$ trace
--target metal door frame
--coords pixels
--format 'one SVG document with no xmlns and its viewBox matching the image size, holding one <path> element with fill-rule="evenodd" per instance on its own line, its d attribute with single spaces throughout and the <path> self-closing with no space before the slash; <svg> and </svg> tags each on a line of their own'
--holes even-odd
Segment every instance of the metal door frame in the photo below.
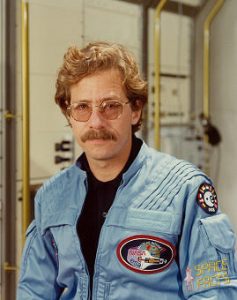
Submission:
<svg viewBox="0 0 237 300">
<path fill-rule="evenodd" d="M 0 76 L 0 237 L 1 241 L 0 246 L 0 263 L 1 267 L 0 278 L 0 299 L 2 299 L 3 289 L 3 267 L 2 269 L 4 259 L 3 254 L 4 242 L 3 244 L 4 239 L 3 222 L 3 201 L 5 192 L 4 188 L 5 184 L 4 167 L 4 162 L 3 158 L 5 157 L 4 144 L 4 137 L 5 132 L 3 116 L 4 109 L 5 103 L 4 98 L 5 100 L 5 80 L 4 67 L 1 67 Z M 3 45 L 5 44 L 5 0 L 1 0 L 0 5 L 0 44 Z M 1 66 L 5 64 L 5 51 L 4 47 L 0 47 L 0 60 Z"/>
<path fill-rule="evenodd" d="M 17 149 L 16 144 L 16 78 L 17 74 L 16 65 L 16 53 L 17 49 L 16 44 L 16 0 L 1 0 L 1 43 L 2 47 L 1 51 L 1 63 L 3 67 L 1 69 L 1 99 L 2 109 L 1 113 L 2 125 L 1 145 L 2 149 L 2 171 L 1 169 L 2 185 L 1 201 L 2 207 L 1 256 L 1 282 L 2 286 L 1 297 L 2 300 L 14 300 L 16 297 L 15 286 L 16 288 L 16 165 L 16 153 Z"/>
</svg>

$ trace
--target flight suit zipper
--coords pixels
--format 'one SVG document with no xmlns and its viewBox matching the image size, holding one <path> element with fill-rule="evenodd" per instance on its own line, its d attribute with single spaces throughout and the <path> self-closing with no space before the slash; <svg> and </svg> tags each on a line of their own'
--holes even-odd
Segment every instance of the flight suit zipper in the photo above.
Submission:
<svg viewBox="0 0 237 300">
<path fill-rule="evenodd" d="M 97 262 L 99 259 L 98 253 L 100 253 L 100 249 L 102 248 L 102 243 L 105 229 L 107 221 L 111 213 L 111 209 L 117 201 L 117 200 L 119 197 L 120 192 L 123 186 L 123 180 L 122 180 L 120 185 L 117 190 L 113 203 L 108 212 L 106 216 L 104 224 L 102 226 L 99 237 L 98 244 L 95 261 L 94 268 L 93 284 L 92 295 L 92 300 L 99 300 L 96 298 L 96 293 L 98 289 L 98 285 L 97 268 Z M 110 283 L 109 282 L 105 282 L 104 285 L 104 300 L 107 299 L 108 299 L 110 287 Z"/>
</svg>

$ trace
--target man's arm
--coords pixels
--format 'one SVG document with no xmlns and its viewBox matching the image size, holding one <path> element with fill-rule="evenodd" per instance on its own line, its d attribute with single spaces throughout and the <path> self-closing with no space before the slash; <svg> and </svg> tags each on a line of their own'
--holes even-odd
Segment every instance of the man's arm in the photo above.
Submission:
<svg viewBox="0 0 237 300">
<path fill-rule="evenodd" d="M 17 300 L 36 300 L 40 300 L 44 299 L 53 300 L 59 299 L 60 294 L 62 293 L 62 289 L 58 286 L 56 281 L 57 267 L 57 263 L 56 254 L 53 245 L 52 235 L 48 230 L 43 237 L 36 228 L 36 223 L 37 222 L 33 221 L 27 230 L 27 234 L 26 241 L 23 253 L 19 281 L 17 291 Z"/>
<path fill-rule="evenodd" d="M 220 211 L 218 207 L 218 200 L 215 191 L 210 182 L 206 180 L 202 181 L 195 179 L 195 183 L 192 187 L 191 192 L 186 200 L 186 208 L 184 214 L 184 220 L 182 233 L 179 248 L 179 261 L 183 291 L 186 299 L 195 300 L 207 299 L 218 300 L 237 299 L 237 263 L 235 255 L 235 235 L 227 216 Z"/>
</svg>

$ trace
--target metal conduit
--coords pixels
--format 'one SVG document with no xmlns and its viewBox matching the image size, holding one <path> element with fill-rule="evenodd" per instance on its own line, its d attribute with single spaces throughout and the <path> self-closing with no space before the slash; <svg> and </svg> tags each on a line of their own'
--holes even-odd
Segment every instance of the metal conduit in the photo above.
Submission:
<svg viewBox="0 0 237 300">
<path fill-rule="evenodd" d="M 168 0 L 161 0 L 157 6 L 155 10 L 155 22 L 154 43 L 154 55 L 155 63 L 154 62 L 155 69 L 155 77 L 154 86 L 155 90 L 154 97 L 154 105 L 155 103 L 154 111 L 155 109 L 154 118 L 154 146 L 156 149 L 160 149 L 160 44 L 161 40 L 160 35 L 160 18 L 161 12 Z"/>
<path fill-rule="evenodd" d="M 210 26 L 212 21 L 217 14 L 221 8 L 225 0 L 217 0 L 215 4 L 205 20 L 204 25 L 204 31 L 203 36 L 204 40 L 203 47 L 204 47 L 203 51 L 204 55 L 203 64 L 203 111 L 204 117 L 205 119 L 209 119 L 210 112 L 209 103 L 210 103 L 209 98 L 209 70 L 210 62 L 209 64 L 210 52 Z"/>
<path fill-rule="evenodd" d="M 28 13 L 29 15 L 28 3 L 22 0 L 22 155 L 23 153 L 22 160 L 22 196 L 23 200 L 22 217 L 22 240 L 24 243 L 25 232 L 30 222 L 30 205 L 31 207 L 30 198 L 30 145 L 29 126 L 30 128 L 29 119 L 29 39 L 28 35 L 29 29 L 29 22 Z"/>
</svg>

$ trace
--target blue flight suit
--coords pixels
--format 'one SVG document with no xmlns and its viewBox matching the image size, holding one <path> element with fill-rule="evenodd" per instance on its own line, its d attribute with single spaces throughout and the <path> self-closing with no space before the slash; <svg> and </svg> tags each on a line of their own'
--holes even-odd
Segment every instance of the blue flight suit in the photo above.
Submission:
<svg viewBox="0 0 237 300">
<path fill-rule="evenodd" d="M 90 285 L 87 267 L 81 249 L 76 227 L 87 192 L 87 179 L 86 174 L 77 163 L 47 181 L 37 194 L 35 201 L 35 219 L 27 230 L 27 238 L 23 254 L 17 294 L 17 300 L 52 300 L 56 299 L 69 300 L 75 299 L 112 300 L 179 300 L 183 299 L 198 300 L 205 299 L 218 300 L 237 299 L 237 263 L 235 255 L 235 237 L 227 216 L 219 210 L 217 196 L 209 178 L 190 163 L 156 151 L 143 143 L 138 155 L 129 168 L 124 174 L 113 203 L 108 213 L 100 234 L 95 266 L 92 295 L 90 295 Z"/>
</svg>

